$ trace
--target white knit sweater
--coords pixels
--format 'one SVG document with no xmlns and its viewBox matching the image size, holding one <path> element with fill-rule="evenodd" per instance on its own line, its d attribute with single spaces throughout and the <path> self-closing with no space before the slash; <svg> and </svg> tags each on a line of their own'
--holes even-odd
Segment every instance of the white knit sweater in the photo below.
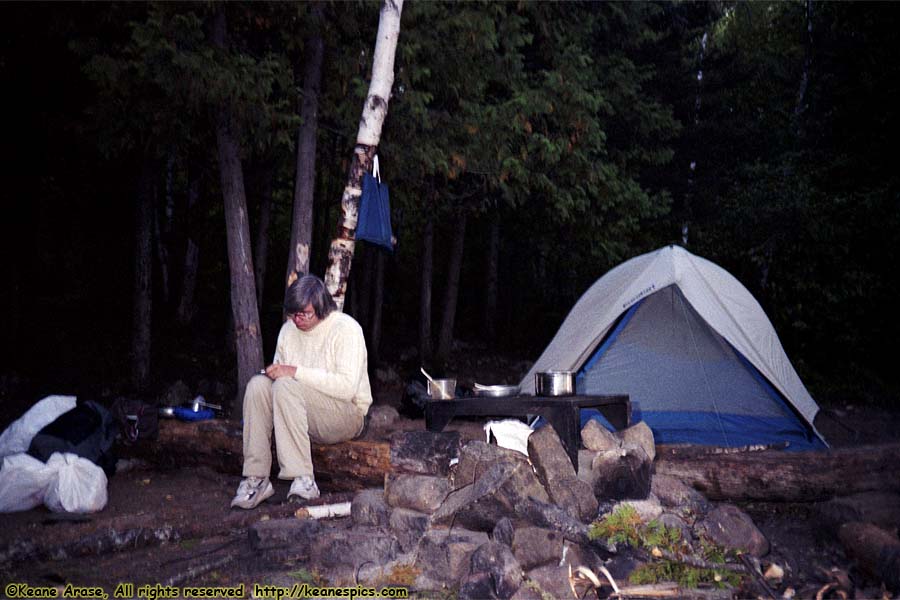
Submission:
<svg viewBox="0 0 900 600">
<path fill-rule="evenodd" d="M 352 402 L 364 416 L 372 402 L 371 388 L 367 372 L 367 352 L 361 326 L 351 317 L 335 310 L 310 330 L 305 332 L 297 328 L 289 318 L 279 332 L 274 359 L 274 363 L 297 367 L 294 378 L 325 395 L 344 401 Z"/>
</svg>

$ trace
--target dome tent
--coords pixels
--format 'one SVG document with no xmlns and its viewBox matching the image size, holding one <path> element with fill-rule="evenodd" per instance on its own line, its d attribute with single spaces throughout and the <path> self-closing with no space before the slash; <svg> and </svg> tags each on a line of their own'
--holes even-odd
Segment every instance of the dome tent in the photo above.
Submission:
<svg viewBox="0 0 900 600">
<path fill-rule="evenodd" d="M 635 420 L 643 420 L 653 431 L 657 443 L 686 443 L 728 446 L 789 442 L 788 449 L 820 449 L 827 446 L 812 424 L 819 409 L 792 366 L 769 319 L 751 293 L 724 269 L 677 246 L 668 246 L 623 262 L 596 281 L 573 306 L 557 333 L 521 383 L 522 393 L 534 393 L 534 373 L 554 369 L 577 371 L 576 390 L 579 394 L 627 393 L 631 398 Z"/>
</svg>

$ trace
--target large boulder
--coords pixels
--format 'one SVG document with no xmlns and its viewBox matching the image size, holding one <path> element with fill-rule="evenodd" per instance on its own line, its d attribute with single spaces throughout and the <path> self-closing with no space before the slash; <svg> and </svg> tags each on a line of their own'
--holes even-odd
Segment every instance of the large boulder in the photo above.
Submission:
<svg viewBox="0 0 900 600">
<path fill-rule="evenodd" d="M 457 587 L 470 570 L 472 555 L 476 549 L 489 541 L 487 534 L 454 527 L 452 531 L 444 529 L 429 529 L 420 541 L 415 551 L 415 566 L 419 573 L 416 579 L 415 588 L 420 591 L 439 590 Z"/>
<path fill-rule="evenodd" d="M 459 590 L 459 600 L 480 600 L 488 598 L 507 599 L 513 596 L 523 582 L 524 574 L 521 567 L 508 546 L 495 542 L 488 542 L 476 549 L 471 558 L 471 565 L 469 574 L 464 578 Z"/>
<path fill-rule="evenodd" d="M 501 462 L 490 467 L 472 484 L 449 494 L 442 505 L 432 516 L 432 523 L 436 525 L 448 525 L 460 526 L 479 531 L 491 531 L 502 518 L 515 513 L 516 505 L 529 498 L 534 498 L 544 502 L 549 502 L 549 497 L 537 478 L 528 462 Z"/>
<path fill-rule="evenodd" d="M 390 506 L 396 508 L 404 508 L 430 514 L 436 511 L 451 490 L 450 481 L 445 477 L 400 473 L 388 473 L 385 482 L 384 500 Z"/>
<path fill-rule="evenodd" d="M 625 445 L 620 448 L 597 453 L 592 461 L 590 479 L 594 494 L 599 500 L 610 499 L 643 499 L 649 495 L 651 484 L 651 468 L 652 464 L 649 457 L 642 447 L 635 445 Z"/>
<path fill-rule="evenodd" d="M 746 513 L 735 506 L 730 504 L 721 504 L 714 508 L 702 519 L 695 524 L 693 531 L 698 537 L 705 538 L 724 548 L 737 551 L 745 551 L 757 557 L 765 556 L 769 552 L 770 546 L 768 541 Z"/>
<path fill-rule="evenodd" d="M 582 444 L 588 449 L 595 452 L 600 452 L 615 449 L 621 445 L 621 440 L 608 430 L 595 419 L 589 419 L 581 431 Z"/>
<path fill-rule="evenodd" d="M 459 457 L 460 447 L 460 433 L 456 432 L 403 431 L 392 434 L 390 441 L 390 463 L 397 471 L 430 475 L 445 476 L 449 474 L 451 461 Z"/>
<path fill-rule="evenodd" d="M 451 482 L 454 489 L 458 489 L 472 484 L 490 467 L 501 463 L 513 465 L 524 464 L 529 464 L 526 456 L 518 452 L 492 444 L 478 440 L 467 443 L 460 451 L 458 463 L 451 473 Z"/>
<path fill-rule="evenodd" d="M 585 522 L 590 522 L 597 514 L 597 501 L 589 484 L 576 478 L 576 472 L 557 434 L 551 425 L 547 425 L 537 430 L 529 436 L 527 444 L 529 457 L 533 464 L 537 477 L 547 491 L 552 502 L 561 507 L 575 517 Z"/>
<path fill-rule="evenodd" d="M 403 552 L 408 552 L 415 548 L 427 529 L 430 523 L 429 515 L 416 511 L 404 508 L 395 508 L 390 515 L 389 526 L 391 531 L 399 542 Z"/>
<path fill-rule="evenodd" d="M 361 490 L 355 495 L 351 504 L 351 516 L 355 525 L 364 525 L 379 527 L 387 527 L 390 519 L 391 509 L 385 501 L 383 489 L 379 488 Z"/>
<path fill-rule="evenodd" d="M 357 570 L 366 563 L 384 564 L 396 558 L 401 552 L 400 545 L 393 535 L 378 528 L 368 527 L 355 527 L 344 530 L 332 530 L 314 537 L 311 543 L 309 564 L 327 577 L 331 581 L 353 581 Z"/>
<path fill-rule="evenodd" d="M 656 454 L 655 447 L 655 440 L 652 432 L 648 425 L 644 422 L 640 422 L 621 431 L 616 432 L 616 436 L 621 439 L 623 446 L 632 445 L 637 445 L 644 449 L 651 462 L 654 460 Z"/>
</svg>

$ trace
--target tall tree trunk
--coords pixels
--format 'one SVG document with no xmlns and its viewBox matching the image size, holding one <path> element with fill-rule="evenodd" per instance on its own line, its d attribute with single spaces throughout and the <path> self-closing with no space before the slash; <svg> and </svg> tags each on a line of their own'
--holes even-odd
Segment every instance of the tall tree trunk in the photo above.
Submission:
<svg viewBox="0 0 900 600">
<path fill-rule="evenodd" d="M 153 185 L 154 165 L 150 159 L 144 159 L 138 185 L 135 215 L 135 260 L 133 302 L 132 367 L 132 386 L 139 391 L 145 389 L 149 379 L 151 356 L 152 294 L 152 245 L 153 207 L 154 202 Z"/>
<path fill-rule="evenodd" d="M 400 29 L 400 22 L 403 0 L 384 0 L 381 11 L 373 60 L 372 75 L 359 126 L 356 143 L 349 169 L 348 180 L 341 199 L 341 216 L 339 220 L 337 237 L 332 240 L 329 252 L 329 265 L 325 275 L 325 283 L 339 310 L 343 309 L 346 288 L 355 246 L 355 231 L 357 224 L 362 177 L 363 173 L 369 171 L 380 140 L 382 127 L 387 114 L 389 101 L 394 75 L 393 70 L 395 53 Z"/>
<path fill-rule="evenodd" d="M 260 204 L 254 257 L 256 293 L 258 307 L 262 306 L 269 244 L 269 235 L 273 198 L 273 181 L 274 173 L 272 167 L 265 165 L 262 169 L 262 179 L 260 193 Z"/>
<path fill-rule="evenodd" d="M 238 143 L 234 134 L 228 108 L 222 105 L 216 113 L 215 129 L 222 190 L 224 199 L 231 289 L 231 301 L 237 359 L 238 389 L 232 404 L 232 415 L 237 416 L 242 414 L 243 393 L 248 381 L 263 365 L 263 354 L 250 245 L 249 225 L 247 215 L 245 191 Z M 225 48 L 225 16 L 221 7 L 215 18 L 212 40 L 218 48 Z"/>
<path fill-rule="evenodd" d="M 176 315 L 178 323 L 183 326 L 188 324 L 192 320 L 194 313 L 194 299 L 199 261 L 199 245 L 194 241 L 193 228 L 194 221 L 193 212 L 199 197 L 200 177 L 192 171 L 188 188 L 186 230 L 187 236 L 182 277 L 181 293 Z"/>
<path fill-rule="evenodd" d="M 793 114 L 795 132 L 798 137 L 802 137 L 803 133 L 802 116 L 807 106 L 806 95 L 808 87 L 809 77 L 812 62 L 813 40 L 813 28 L 812 13 L 813 7 L 812 0 L 807 0 L 806 5 L 806 28 L 805 51 L 804 61 Z"/>
<path fill-rule="evenodd" d="M 287 269 L 286 281 L 288 286 L 301 275 L 309 273 L 312 238 L 318 112 L 318 101 L 321 83 L 324 46 L 321 35 L 317 32 L 305 42 L 309 52 L 305 58 L 302 99 L 300 111 L 301 123 L 298 133 L 297 160 L 290 248 Z M 317 26 L 321 26 L 323 12 L 321 4 L 316 3 L 312 9 L 312 14 Z"/>
<path fill-rule="evenodd" d="M 380 340 L 382 325 L 384 291 L 385 263 L 386 262 L 385 253 L 382 249 L 373 247 L 375 267 L 374 283 L 372 292 L 373 300 L 370 313 L 370 331 L 368 352 L 370 364 L 377 364 L 379 357 Z"/>
<path fill-rule="evenodd" d="M 433 275 L 434 231 L 432 212 L 429 210 L 425 217 L 425 221 L 422 236 L 422 254 L 419 323 L 419 352 L 420 360 L 423 364 L 431 358 L 432 350 L 432 287 Z"/>
<path fill-rule="evenodd" d="M 486 264 L 484 315 L 484 329 L 488 344 L 492 347 L 496 339 L 496 324 L 498 297 L 498 277 L 500 222 L 499 211 L 491 218 Z"/>
<path fill-rule="evenodd" d="M 456 221 L 456 229 L 451 249 L 449 261 L 442 319 L 437 351 L 437 359 L 439 363 L 446 364 L 452 349 L 453 335 L 459 288 L 459 284 L 465 241 L 467 217 L 465 212 L 461 212 Z"/>
</svg>

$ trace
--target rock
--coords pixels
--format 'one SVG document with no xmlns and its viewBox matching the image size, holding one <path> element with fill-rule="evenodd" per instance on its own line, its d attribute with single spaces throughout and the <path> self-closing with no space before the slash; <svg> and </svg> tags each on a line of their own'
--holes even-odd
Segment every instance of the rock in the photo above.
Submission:
<svg viewBox="0 0 900 600">
<path fill-rule="evenodd" d="M 592 483 L 591 472 L 591 465 L 597 453 L 596 451 L 580 449 L 577 456 L 578 461 L 577 474 L 577 478 L 590 484 Z"/>
<path fill-rule="evenodd" d="M 428 530 L 420 541 L 415 551 L 415 566 L 420 572 L 416 579 L 415 586 L 416 590 L 440 590 L 446 588 L 456 588 L 464 577 L 469 573 L 472 555 L 478 547 L 489 541 L 486 533 L 454 528 L 453 530 L 433 529 Z"/>
<path fill-rule="evenodd" d="M 693 536 L 690 525 L 678 515 L 670 512 L 664 512 L 656 519 L 657 522 L 666 527 L 672 529 L 677 529 L 681 534 L 681 539 L 691 545 Z"/>
<path fill-rule="evenodd" d="M 391 406 L 382 404 L 375 404 L 370 407 L 367 415 L 368 421 L 368 429 L 382 431 L 387 430 L 396 421 L 399 416 L 397 409 Z"/>
<path fill-rule="evenodd" d="M 390 506 L 396 508 L 405 508 L 429 514 L 436 511 L 451 490 L 450 481 L 445 477 L 400 473 L 390 473 L 386 475 L 385 482 L 384 500 Z"/>
<path fill-rule="evenodd" d="M 459 592 L 459 599 L 479 600 L 485 598 L 509 599 L 516 592 L 523 582 L 524 574 L 521 567 L 508 546 L 494 542 L 487 542 L 476 549 L 471 558 L 471 566 L 470 571 L 461 584 Z"/>
<path fill-rule="evenodd" d="M 640 422 L 621 431 L 616 432 L 615 436 L 622 440 L 622 445 L 625 446 L 630 444 L 637 445 L 644 449 L 651 462 L 654 460 L 656 454 L 655 447 L 655 440 L 652 432 L 648 425 L 644 422 Z"/>
<path fill-rule="evenodd" d="M 699 537 L 704 537 L 726 549 L 747 551 L 754 556 L 761 557 L 767 554 L 769 550 L 769 542 L 756 526 L 748 515 L 734 505 L 722 504 L 712 509 L 702 520 L 694 525 L 694 533 Z"/>
<path fill-rule="evenodd" d="M 504 544 L 510 547 L 512 546 L 515 529 L 512 522 L 507 516 L 498 521 L 493 530 L 491 536 L 492 541 Z"/>
<path fill-rule="evenodd" d="M 427 514 L 404 508 L 397 508 L 391 512 L 389 526 L 391 531 L 397 539 L 403 552 L 409 552 L 414 549 L 428 527 L 430 522 L 430 518 Z"/>
<path fill-rule="evenodd" d="M 625 505 L 629 505 L 633 507 L 644 524 L 648 523 L 658 518 L 662 514 L 663 509 L 658 498 L 651 494 L 645 500 L 627 500 L 616 503 L 610 512 L 614 512 L 621 507 Z"/>
<path fill-rule="evenodd" d="M 572 516 L 558 506 L 531 498 L 526 498 L 515 506 L 515 516 L 521 521 L 536 526 L 561 532 L 565 538 L 582 544 L 589 545 L 591 541 L 588 535 L 588 526 Z"/>
<path fill-rule="evenodd" d="M 576 478 L 576 472 L 557 434 L 551 425 L 547 425 L 533 432 L 528 439 L 528 453 L 538 478 L 548 493 L 552 502 L 563 508 L 573 516 L 585 522 L 591 521 L 597 514 L 597 502 L 590 485 Z"/>
<path fill-rule="evenodd" d="M 522 464 L 529 465 L 527 457 L 518 452 L 477 440 L 467 443 L 459 452 L 459 462 L 451 475 L 451 482 L 454 489 L 458 489 L 473 484 L 490 467 L 499 463 L 503 463 L 515 465 Z"/>
<path fill-rule="evenodd" d="M 534 431 L 529 437 L 527 442 L 528 456 L 531 461 L 538 476 L 542 483 L 574 478 L 577 474 L 554 428 L 548 424 Z"/>
<path fill-rule="evenodd" d="M 356 527 L 344 530 L 332 530 L 326 534 L 322 533 L 312 538 L 309 564 L 327 576 L 330 581 L 353 581 L 358 568 L 366 563 L 384 564 L 396 558 L 400 553 L 399 543 L 392 535 L 374 527 Z"/>
<path fill-rule="evenodd" d="M 554 530 L 530 526 L 517 528 L 514 532 L 511 546 L 513 555 L 515 556 L 522 568 L 526 570 L 553 562 L 559 562 L 562 555 L 564 539 L 561 532 Z"/>
<path fill-rule="evenodd" d="M 527 461 L 513 461 L 494 464 L 470 486 L 452 492 L 432 517 L 432 523 L 436 525 L 451 525 L 460 526 L 479 531 L 491 531 L 499 520 L 514 513 L 515 507 L 526 498 L 535 498 L 546 503 L 550 499 Z"/>
<path fill-rule="evenodd" d="M 640 446 L 628 445 L 621 448 L 597 453 L 591 465 L 591 483 L 595 496 L 599 499 L 640 499 L 645 498 L 650 494 L 651 478 L 651 462 L 645 451 Z"/>
<path fill-rule="evenodd" d="M 616 449 L 622 444 L 618 437 L 608 430 L 595 419 L 589 419 L 581 431 L 582 444 L 589 450 L 596 452 Z"/>
<path fill-rule="evenodd" d="M 450 471 L 450 462 L 460 456 L 460 432 L 405 431 L 394 433 L 390 439 L 390 462 L 396 471 L 429 475 L 447 476 Z"/>
<path fill-rule="evenodd" d="M 693 523 L 697 517 L 706 514 L 710 509 L 710 503 L 703 494 L 686 485 L 676 478 L 668 475 L 655 474 L 652 479 L 650 491 L 658 497 L 663 507 L 670 508 L 688 522 Z"/>
<path fill-rule="evenodd" d="M 526 576 L 530 583 L 527 581 L 522 587 L 527 587 L 538 592 L 540 598 L 546 598 L 561 599 L 573 597 L 568 582 L 568 566 L 561 566 L 554 564 L 548 564 L 527 571 Z"/>
<path fill-rule="evenodd" d="M 384 500 L 384 493 L 382 489 L 373 488 L 360 491 L 354 497 L 351 504 L 351 514 L 354 524 L 359 525 L 366 525 L 378 527 L 387 527 L 390 519 L 391 509 Z"/>
<path fill-rule="evenodd" d="M 314 520 L 302 520 L 291 518 L 273 519 L 253 523 L 248 530 L 248 537 L 251 547 L 255 550 L 266 550 L 278 548 L 291 548 L 295 550 L 299 559 L 304 559 L 309 556 L 310 543 L 319 533 L 321 528 L 319 522 Z"/>
<path fill-rule="evenodd" d="M 547 596 L 542 596 L 539 590 L 540 589 L 536 583 L 526 577 L 523 583 L 519 588 L 516 593 L 512 596 L 510 600 L 546 600 Z"/>
</svg>

